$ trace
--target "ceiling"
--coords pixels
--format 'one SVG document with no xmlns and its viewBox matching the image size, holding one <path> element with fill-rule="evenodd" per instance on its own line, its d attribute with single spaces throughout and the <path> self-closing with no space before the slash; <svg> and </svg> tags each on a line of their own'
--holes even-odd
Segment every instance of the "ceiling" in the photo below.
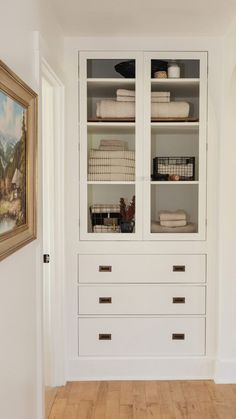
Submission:
<svg viewBox="0 0 236 419">
<path fill-rule="evenodd" d="M 54 12 L 60 23 L 65 35 L 70 36 L 174 36 L 197 36 L 208 35 L 213 36 L 222 34 L 226 31 L 227 27 L 236 13 L 236 0 L 65 0 L 49 0 L 52 4 Z"/>
</svg>

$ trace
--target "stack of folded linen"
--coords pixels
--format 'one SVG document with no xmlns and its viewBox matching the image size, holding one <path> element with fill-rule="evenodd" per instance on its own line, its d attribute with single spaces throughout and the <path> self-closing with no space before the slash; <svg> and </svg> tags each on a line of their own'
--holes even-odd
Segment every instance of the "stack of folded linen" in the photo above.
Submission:
<svg viewBox="0 0 236 419">
<path fill-rule="evenodd" d="M 181 210 L 178 210 L 173 212 L 171 211 L 160 211 L 159 216 L 160 221 L 160 225 L 164 227 L 182 227 L 187 225 L 187 215 L 185 211 Z"/>
<path fill-rule="evenodd" d="M 116 93 L 116 100 L 107 99 L 98 101 L 96 105 L 96 114 L 97 118 L 106 119 L 106 118 L 113 119 L 131 119 L 135 118 L 135 90 L 118 89 Z M 190 107 L 189 103 L 185 102 L 170 102 L 170 92 L 151 92 L 151 118 L 185 118 L 189 116 Z"/>
<path fill-rule="evenodd" d="M 159 221 L 151 221 L 151 232 L 154 233 L 192 233 L 196 232 L 196 225 L 193 223 L 187 221 L 187 213 L 183 210 L 178 210 L 174 211 L 160 211 L 159 216 Z"/>
<path fill-rule="evenodd" d="M 151 92 L 151 102 L 154 103 L 169 103 L 170 101 L 170 92 Z"/>
<path fill-rule="evenodd" d="M 116 100 L 119 102 L 135 102 L 135 92 L 134 90 L 118 89 L 116 93 Z M 151 92 L 151 102 L 154 103 L 163 103 L 170 102 L 170 92 Z"/>
<path fill-rule="evenodd" d="M 128 143 L 122 140 L 114 140 L 110 139 L 112 140 L 102 140 L 100 141 L 99 150 L 117 151 L 129 150 L 128 149 Z"/>
<path fill-rule="evenodd" d="M 128 151 L 127 143 L 121 140 L 101 140 L 100 144 L 99 149 L 94 149 L 90 150 L 89 156 L 88 169 L 88 181 L 131 181 L 135 180 L 135 151 Z"/>
</svg>

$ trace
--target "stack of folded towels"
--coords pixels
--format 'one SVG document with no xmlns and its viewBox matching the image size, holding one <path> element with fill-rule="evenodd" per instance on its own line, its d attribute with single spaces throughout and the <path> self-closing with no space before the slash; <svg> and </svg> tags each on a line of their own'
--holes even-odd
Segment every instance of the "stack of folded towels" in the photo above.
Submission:
<svg viewBox="0 0 236 419">
<path fill-rule="evenodd" d="M 116 99 L 114 100 L 106 99 L 98 101 L 96 105 L 96 114 L 97 118 L 106 119 L 106 118 L 115 119 L 135 119 L 135 91 L 131 90 L 122 89 L 118 89 L 116 93 Z M 170 92 L 151 92 L 151 118 L 185 118 L 189 116 L 190 107 L 188 102 L 170 102 Z"/>
<path fill-rule="evenodd" d="M 185 211 L 181 210 L 178 210 L 173 212 L 171 211 L 160 211 L 159 216 L 160 222 L 160 226 L 165 227 L 169 227 L 173 228 L 178 227 L 183 227 L 187 225 L 187 215 Z"/>
<path fill-rule="evenodd" d="M 89 154 L 88 169 L 88 181 L 135 181 L 135 151 L 129 151 L 128 148 L 127 142 L 120 140 L 112 140 L 101 140 L 100 143 L 99 149 L 91 149 Z"/>
<path fill-rule="evenodd" d="M 159 211 L 159 221 L 151 221 L 151 232 L 154 233 L 196 233 L 196 224 L 191 222 L 187 222 L 187 213 L 183 210 L 178 210 L 174 211 Z"/>
</svg>

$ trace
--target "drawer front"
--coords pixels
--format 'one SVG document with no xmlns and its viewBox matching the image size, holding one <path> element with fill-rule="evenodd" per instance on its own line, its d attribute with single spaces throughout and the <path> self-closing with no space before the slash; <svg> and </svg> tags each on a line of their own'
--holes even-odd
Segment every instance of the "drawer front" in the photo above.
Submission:
<svg viewBox="0 0 236 419">
<path fill-rule="evenodd" d="M 191 314 L 205 314 L 205 286 L 184 286 L 179 285 L 175 286 L 155 285 L 121 285 L 107 286 L 103 285 L 97 286 L 86 286 L 83 285 L 79 287 L 79 314 L 103 315 L 136 314 L 142 315 L 147 314 L 168 314 L 172 315 Z"/>
<path fill-rule="evenodd" d="M 79 318 L 79 356 L 182 356 L 205 355 L 205 318 L 172 318 Z"/>
<path fill-rule="evenodd" d="M 190 283 L 200 283 L 205 282 L 205 255 L 79 255 L 79 282 L 84 283 Z"/>
</svg>

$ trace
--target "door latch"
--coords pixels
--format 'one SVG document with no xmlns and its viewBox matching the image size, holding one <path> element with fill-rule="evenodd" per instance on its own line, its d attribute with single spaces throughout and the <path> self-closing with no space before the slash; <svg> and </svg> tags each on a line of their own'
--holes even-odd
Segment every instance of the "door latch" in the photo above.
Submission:
<svg viewBox="0 0 236 419">
<path fill-rule="evenodd" d="M 48 254 L 44 254 L 43 257 L 43 263 L 50 263 L 50 255 Z"/>
</svg>

